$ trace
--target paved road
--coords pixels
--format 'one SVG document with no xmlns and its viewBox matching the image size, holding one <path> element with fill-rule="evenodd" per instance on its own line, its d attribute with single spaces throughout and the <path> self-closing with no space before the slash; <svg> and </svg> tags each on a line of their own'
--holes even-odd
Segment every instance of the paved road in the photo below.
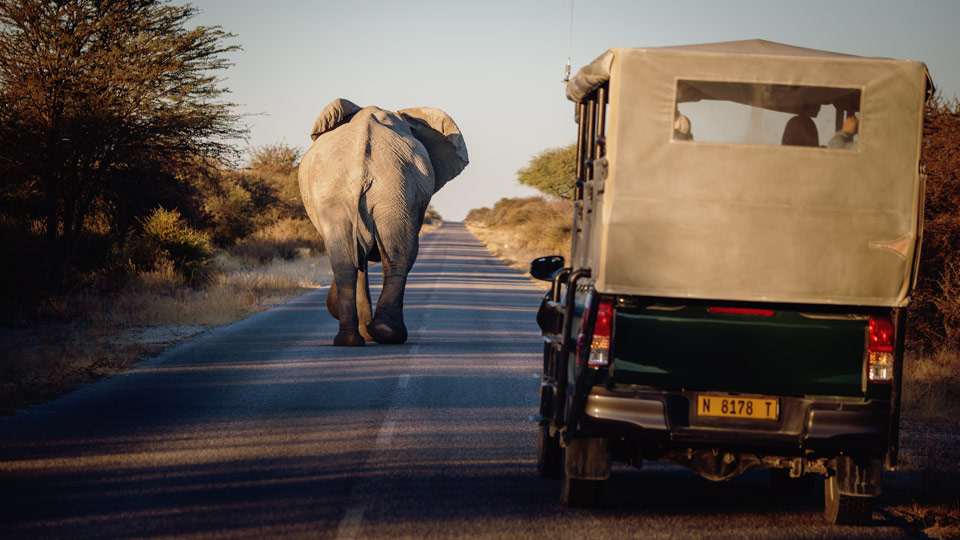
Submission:
<svg viewBox="0 0 960 540">
<path fill-rule="evenodd" d="M 912 536 L 882 516 L 877 527 L 844 529 L 822 522 L 819 496 L 788 496 L 771 491 L 762 470 L 726 483 L 710 483 L 682 470 L 654 464 L 642 471 L 618 468 L 604 493 L 605 509 L 568 511 L 557 505 L 558 483 L 537 478 L 534 465 L 535 427 L 528 418 L 535 413 L 540 344 L 534 317 L 541 294 L 527 279 L 497 262 L 460 224 L 448 224 L 423 239 L 420 257 L 408 284 L 406 317 L 411 339 L 406 345 L 339 349 L 329 345 L 337 327 L 324 310 L 324 291 L 313 292 L 233 325 L 204 334 L 131 370 L 0 422 L 0 538 L 592 538 L 892 538 Z"/>
</svg>

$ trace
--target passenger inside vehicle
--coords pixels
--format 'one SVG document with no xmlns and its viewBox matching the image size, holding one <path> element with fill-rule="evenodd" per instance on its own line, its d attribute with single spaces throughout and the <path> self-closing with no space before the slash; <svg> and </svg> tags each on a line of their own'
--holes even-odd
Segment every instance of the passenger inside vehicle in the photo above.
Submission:
<svg viewBox="0 0 960 540">
<path fill-rule="evenodd" d="M 673 137 L 675 140 L 692 141 L 693 137 L 691 130 L 691 123 L 688 118 L 677 111 L 675 116 L 674 133 Z"/>
<path fill-rule="evenodd" d="M 810 117 L 798 115 L 790 119 L 786 124 L 782 138 L 781 145 L 807 146 L 819 147 L 819 136 L 816 124 Z"/>
<path fill-rule="evenodd" d="M 851 115 L 846 117 L 841 131 L 837 132 L 828 143 L 828 147 L 834 149 L 857 149 L 857 140 L 855 139 L 859 126 L 859 118 L 855 116 Z"/>
</svg>

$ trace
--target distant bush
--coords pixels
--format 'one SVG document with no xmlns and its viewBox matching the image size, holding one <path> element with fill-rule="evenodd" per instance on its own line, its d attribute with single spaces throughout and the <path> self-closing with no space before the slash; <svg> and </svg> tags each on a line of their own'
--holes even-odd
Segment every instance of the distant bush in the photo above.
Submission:
<svg viewBox="0 0 960 540">
<path fill-rule="evenodd" d="M 536 252 L 545 252 L 568 255 L 570 241 L 573 211 L 573 202 L 565 200 L 548 200 L 543 197 L 530 197 L 528 198 L 503 198 L 496 203 L 493 208 L 483 208 L 471 210 L 465 218 L 465 222 L 493 229 L 499 229 L 510 233 L 516 237 L 516 241 L 521 248 Z"/>
<path fill-rule="evenodd" d="M 250 169 L 257 170 L 262 170 L 286 174 L 296 171 L 298 161 L 299 161 L 302 151 L 300 147 L 294 147 L 282 142 L 277 143 L 257 146 L 248 149 L 248 156 L 247 164 Z"/>
<path fill-rule="evenodd" d="M 171 268 L 189 284 L 193 285 L 198 284 L 205 278 L 209 263 L 214 251 L 207 236 L 191 228 L 183 221 L 179 212 L 159 207 L 141 222 L 142 230 L 132 238 L 128 245 L 130 260 L 139 271 L 160 271 Z"/>
<path fill-rule="evenodd" d="M 441 215 L 434 209 L 432 205 L 428 205 L 424 218 L 424 224 L 430 225 L 434 224 L 438 224 L 443 221 Z"/>
<path fill-rule="evenodd" d="M 918 281 L 909 310 L 908 341 L 915 347 L 928 352 L 946 348 L 960 349 L 960 101 L 947 102 L 936 97 L 927 107 L 924 126 L 922 156 L 927 174 L 924 230 Z"/>
<path fill-rule="evenodd" d="M 279 221 L 252 234 L 238 241 L 230 250 L 231 254 L 249 260 L 265 263 L 273 259 L 291 260 L 306 254 L 321 254 L 325 249 L 317 231 L 309 220 L 294 218 L 288 218 Z"/>
<path fill-rule="evenodd" d="M 262 169 L 239 171 L 222 170 L 213 175 L 204 194 L 204 209 L 207 227 L 213 240 L 220 246 L 229 246 L 261 229 L 269 227 L 285 219 L 307 219 L 300 194 L 295 169 L 291 171 L 278 167 L 269 167 Z"/>
</svg>

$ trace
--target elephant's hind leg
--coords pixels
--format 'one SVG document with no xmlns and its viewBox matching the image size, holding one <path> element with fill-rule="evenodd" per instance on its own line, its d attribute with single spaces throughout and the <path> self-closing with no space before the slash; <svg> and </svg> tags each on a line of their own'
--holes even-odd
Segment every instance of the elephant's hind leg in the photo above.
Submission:
<svg viewBox="0 0 960 540">
<path fill-rule="evenodd" d="M 401 344 L 406 342 L 408 335 L 403 316 L 403 301 L 407 275 L 416 258 L 419 244 L 418 231 L 419 221 L 401 221 L 396 227 L 379 227 L 378 247 L 381 255 L 383 267 L 383 285 L 370 328 L 370 333 L 378 344 Z"/>
<path fill-rule="evenodd" d="M 336 285 L 336 297 L 338 309 L 339 330 L 333 341 L 334 346 L 361 346 L 366 343 L 359 331 L 359 321 L 356 302 L 357 269 L 351 266 L 342 270 L 335 270 L 334 277 Z"/>
<path fill-rule="evenodd" d="M 364 339 L 370 340 L 374 339 L 368 328 L 372 321 L 371 305 L 371 301 L 368 280 L 368 267 L 365 263 L 358 271 L 356 294 L 356 302 L 359 324 L 359 330 Z"/>
<path fill-rule="evenodd" d="M 408 334 L 402 315 L 402 306 L 406 275 L 389 275 L 384 277 L 383 287 L 375 314 L 369 328 L 371 335 L 376 342 L 382 344 L 402 344 L 406 342 Z"/>
<path fill-rule="evenodd" d="M 365 265 L 357 271 L 356 303 L 358 318 L 358 325 L 359 331 L 363 338 L 369 340 L 373 338 L 369 332 L 368 327 L 372 320 L 371 303 L 368 280 L 368 269 Z M 326 298 L 326 306 L 329 314 L 335 319 L 339 319 L 340 310 L 336 280 L 330 286 Z"/>
</svg>

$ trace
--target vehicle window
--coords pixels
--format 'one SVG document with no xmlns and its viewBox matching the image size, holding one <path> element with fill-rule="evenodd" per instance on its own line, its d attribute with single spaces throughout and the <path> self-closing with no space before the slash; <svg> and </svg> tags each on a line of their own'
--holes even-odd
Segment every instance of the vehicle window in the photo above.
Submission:
<svg viewBox="0 0 960 540">
<path fill-rule="evenodd" d="M 678 80 L 677 84 L 673 139 L 678 140 L 739 144 L 808 146 L 836 149 L 855 149 L 858 142 L 861 90 L 857 88 L 843 88 L 760 83 Z"/>
</svg>

